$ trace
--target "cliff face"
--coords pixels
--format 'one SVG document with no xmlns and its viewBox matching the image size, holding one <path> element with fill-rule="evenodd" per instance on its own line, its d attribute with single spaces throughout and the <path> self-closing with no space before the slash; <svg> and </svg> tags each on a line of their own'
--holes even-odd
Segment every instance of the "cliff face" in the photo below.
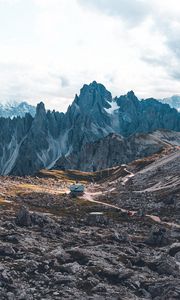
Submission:
<svg viewBox="0 0 180 300">
<path fill-rule="evenodd" d="M 26 175 L 34 173 L 42 168 L 52 168 L 57 160 L 61 161 L 70 156 L 77 162 L 68 167 L 78 167 L 84 170 L 89 169 L 89 163 L 86 164 L 83 154 L 89 151 L 89 155 L 92 160 L 98 143 L 102 143 L 103 152 L 99 150 L 98 159 L 96 159 L 96 168 L 106 167 L 113 164 L 114 160 L 119 162 L 129 160 L 130 155 L 135 158 L 139 150 L 137 148 L 138 143 L 145 142 L 140 140 L 136 142 L 137 136 L 133 137 L 130 141 L 123 138 L 138 133 L 148 133 L 158 129 L 164 129 L 180 131 L 180 114 L 174 109 L 153 99 L 148 99 L 140 102 L 131 90 L 127 95 L 112 99 L 111 93 L 101 84 L 94 82 L 89 85 L 84 85 L 80 92 L 79 96 L 76 95 L 75 99 L 65 114 L 62 113 L 46 111 L 43 102 L 37 105 L 35 118 L 27 114 L 24 118 L 5 119 L 0 117 L 0 174 Z M 146 150 L 141 149 L 141 156 L 146 154 Z M 103 143 L 97 141 L 108 136 Z M 126 149 L 130 149 L 131 155 L 126 154 Z M 114 140 L 113 133 L 120 135 Z M 105 159 L 108 151 L 111 158 Z M 97 145 L 92 143 L 97 142 Z"/>
<path fill-rule="evenodd" d="M 12 120 L 8 119 L 0 118 L 0 174 L 6 175 L 10 173 L 18 158 L 19 157 L 20 149 L 23 143 L 27 136 L 32 124 L 33 120 L 33 119 L 30 115 L 26 115 L 26 117 L 22 119 L 20 118 L 14 119 Z"/>
<path fill-rule="evenodd" d="M 150 134 L 135 134 L 131 136 L 126 138 L 116 134 L 111 134 L 93 143 L 89 143 L 84 145 L 79 152 L 72 152 L 69 156 L 65 157 L 61 157 L 56 163 L 54 168 L 59 169 L 78 169 L 84 171 L 95 171 L 103 169 L 108 168 L 122 164 L 126 164 L 137 159 L 151 155 L 171 146 L 180 146 L 180 133 L 171 131 L 157 131 Z"/>
<path fill-rule="evenodd" d="M 179 130 L 180 126 L 180 116 L 175 109 L 170 108 L 169 104 L 163 104 L 152 98 L 147 99 L 140 102 L 131 90 L 126 96 L 121 96 L 117 99 L 117 103 L 119 106 L 118 114 L 119 120 L 119 133 L 125 136 L 129 136 L 131 134 L 139 132 L 145 132 L 143 133 L 151 132 L 158 129 Z"/>
<path fill-rule="evenodd" d="M 45 108 L 43 103 L 39 103 L 37 107 L 35 118 L 33 120 L 30 128 L 19 149 L 19 153 L 14 165 L 10 173 L 14 175 L 19 175 L 32 174 L 38 170 L 43 168 L 50 167 L 57 158 L 62 155 L 63 149 L 63 138 L 61 137 L 62 131 L 62 126 L 64 115 L 59 113 L 51 112 L 53 113 L 47 112 L 46 114 Z"/>
</svg>

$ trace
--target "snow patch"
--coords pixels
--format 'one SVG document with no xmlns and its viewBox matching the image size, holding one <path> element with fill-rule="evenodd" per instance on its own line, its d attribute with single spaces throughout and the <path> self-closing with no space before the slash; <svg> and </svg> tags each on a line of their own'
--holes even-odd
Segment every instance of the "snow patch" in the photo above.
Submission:
<svg viewBox="0 0 180 300">
<path fill-rule="evenodd" d="M 108 102 L 111 106 L 111 107 L 107 109 L 105 107 L 105 111 L 110 114 L 112 114 L 117 110 L 119 109 L 119 106 L 118 106 L 116 101 L 112 101 L 114 102 Z"/>
</svg>

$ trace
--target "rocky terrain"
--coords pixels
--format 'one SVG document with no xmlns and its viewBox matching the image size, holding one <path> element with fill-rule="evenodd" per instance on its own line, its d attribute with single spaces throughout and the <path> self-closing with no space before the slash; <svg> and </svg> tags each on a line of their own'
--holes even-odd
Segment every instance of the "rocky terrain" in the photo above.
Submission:
<svg viewBox="0 0 180 300">
<path fill-rule="evenodd" d="M 134 134 L 143 133 L 152 133 L 153 131 L 165 129 L 180 132 L 180 113 L 175 109 L 154 99 L 138 100 L 133 91 L 129 92 L 125 95 L 113 99 L 111 93 L 102 85 L 94 81 L 89 85 L 84 85 L 80 92 L 80 95 L 75 97 L 74 101 L 65 114 L 53 111 L 46 111 L 43 103 L 38 104 L 35 117 L 28 114 L 23 118 L 18 117 L 11 120 L 10 118 L 0 118 L 0 175 L 31 175 L 43 168 L 52 168 L 58 160 L 73 153 L 79 153 L 82 148 L 87 144 L 93 143 L 113 133 L 127 138 Z M 114 162 L 109 160 L 108 165 L 103 164 L 103 167 L 113 166 Z M 135 153 L 130 153 L 129 156 L 135 158 Z M 151 154 L 152 152 L 146 154 L 146 151 L 144 155 Z M 119 165 L 122 160 L 118 160 Z M 97 169 L 101 167 L 97 165 Z"/>
<path fill-rule="evenodd" d="M 129 137 L 125 138 L 122 136 L 113 133 L 93 143 L 87 143 L 81 148 L 79 152 L 74 151 L 69 155 L 65 157 L 63 156 L 58 160 L 53 168 L 59 169 L 63 168 L 67 169 L 71 169 L 87 171 L 93 171 L 100 170 L 111 167 L 116 166 L 120 164 L 126 164 L 130 162 L 139 158 L 142 158 L 175 146 L 180 146 L 180 133 L 174 131 L 160 130 L 152 133 L 146 134 L 134 134 Z"/>
<path fill-rule="evenodd" d="M 179 147 L 175 145 L 143 159 L 136 160 L 128 164 L 93 173 L 89 173 L 74 171 L 43 170 L 33 177 L 0 177 L 0 299 L 4 300 L 58 299 L 117 299 L 127 300 L 136 299 L 171 300 L 180 298 L 180 201 L 180 152 Z M 68 185 L 77 180 L 85 184 L 86 188 L 83 196 L 73 199 L 68 193 Z"/>
</svg>

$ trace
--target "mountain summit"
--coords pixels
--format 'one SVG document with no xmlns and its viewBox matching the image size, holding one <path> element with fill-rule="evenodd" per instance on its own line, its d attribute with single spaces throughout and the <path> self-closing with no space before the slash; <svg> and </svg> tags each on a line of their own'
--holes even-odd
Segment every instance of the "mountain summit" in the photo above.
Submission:
<svg viewBox="0 0 180 300">
<path fill-rule="evenodd" d="M 84 85 L 82 89 L 81 88 L 79 97 L 76 98 L 77 101 L 76 102 L 81 108 L 83 110 L 87 113 L 89 108 L 91 110 L 94 109 L 109 108 L 110 106 L 109 102 L 112 102 L 112 96 L 110 92 L 105 89 L 104 85 L 100 84 L 95 81 L 94 81 L 89 85 Z"/>
</svg>

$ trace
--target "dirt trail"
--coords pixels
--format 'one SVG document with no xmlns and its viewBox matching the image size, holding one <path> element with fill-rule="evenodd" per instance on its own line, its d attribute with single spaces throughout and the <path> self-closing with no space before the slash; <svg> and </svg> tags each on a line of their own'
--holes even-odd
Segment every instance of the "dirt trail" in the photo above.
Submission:
<svg viewBox="0 0 180 300">
<path fill-rule="evenodd" d="M 92 193 L 88 192 L 85 192 L 83 196 L 81 198 L 90 202 L 96 203 L 102 205 L 109 207 L 114 208 L 123 212 L 126 212 L 127 210 L 121 208 L 115 205 L 106 203 L 104 202 L 93 199 L 93 197 L 100 195 L 104 195 L 103 194 L 102 192 L 96 192 Z M 136 213 L 134 212 L 132 211 L 132 213 Z"/>
<path fill-rule="evenodd" d="M 126 185 L 126 184 L 129 180 L 131 178 L 135 176 L 135 174 L 131 172 L 126 169 L 125 169 L 129 174 L 123 178 L 122 185 Z"/>
<path fill-rule="evenodd" d="M 100 201 L 94 199 L 94 197 L 96 197 L 100 195 L 105 195 L 110 191 L 106 191 L 106 193 L 101 192 L 103 191 L 95 192 L 89 192 L 87 190 L 81 198 L 90 202 L 96 203 L 101 205 L 103 206 L 110 207 L 114 209 L 116 209 L 122 212 L 130 213 L 132 216 L 138 213 L 136 212 L 138 211 L 132 211 L 121 208 L 115 205 Z M 180 225 L 172 222 L 163 222 L 160 218 L 159 216 L 151 215 L 147 214 L 146 217 L 148 217 L 154 221 L 154 222 L 159 223 L 163 225 L 166 225 L 172 227 L 180 228 Z M 130 176 L 129 174 L 128 176 Z"/>
<path fill-rule="evenodd" d="M 133 215 L 137 214 L 137 211 L 130 210 L 124 209 L 115 205 L 101 201 L 97 200 L 98 196 L 106 195 L 114 191 L 115 189 L 114 187 L 110 189 L 103 191 L 101 190 L 103 187 L 99 185 L 94 186 L 94 185 L 89 187 L 91 191 L 86 190 L 84 194 L 81 198 L 82 199 L 91 202 L 96 203 L 100 205 L 108 207 L 119 210 L 119 211 L 129 213 L 133 216 Z M 42 192 L 59 195 L 62 194 L 69 194 L 70 192 L 68 187 L 67 186 L 62 188 L 51 187 L 43 186 L 39 187 L 35 185 L 29 185 L 26 190 L 31 190 L 31 189 L 36 192 Z M 163 222 L 158 216 L 151 215 L 147 215 L 145 216 L 151 218 L 154 222 L 169 226 L 174 227 L 180 228 L 179 224 L 167 222 Z M 134 176 L 134 174 L 130 172 L 129 173 L 128 175 L 124 177 L 123 182 L 122 184 L 125 185 L 128 181 L 128 180 Z M 13 202 L 8 200 L 7 200 L 4 194 L 3 193 L 3 197 L 0 197 L 0 203 L 3 204 L 8 204 Z M 18 185 L 21 186 L 23 191 L 23 185 Z"/>
</svg>

